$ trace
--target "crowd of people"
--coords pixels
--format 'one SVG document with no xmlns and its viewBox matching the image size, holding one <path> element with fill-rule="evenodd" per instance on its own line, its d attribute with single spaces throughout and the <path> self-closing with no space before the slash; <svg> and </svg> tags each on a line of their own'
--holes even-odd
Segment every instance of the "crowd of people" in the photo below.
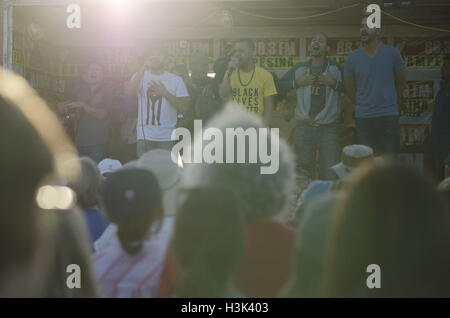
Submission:
<svg viewBox="0 0 450 318">
<path fill-rule="evenodd" d="M 450 179 L 443 180 L 443 163 L 450 150 L 450 120 L 448 91 L 450 86 L 450 59 L 446 58 L 442 71 L 443 86 L 437 96 L 432 132 L 436 152 L 434 174 L 427 174 L 396 159 L 400 151 L 399 114 L 400 93 L 405 83 L 405 66 L 397 49 L 380 42 L 380 29 L 369 29 L 364 17 L 360 28 L 362 47 L 349 56 L 344 67 L 326 57 L 331 45 L 328 36 L 321 32 L 315 34 L 309 47 L 311 59 L 298 64 L 279 79 L 254 63 L 254 43 L 247 39 L 236 40 L 234 55 L 214 62 L 215 78 L 209 79 L 207 58 L 199 53 L 191 59 L 191 74 L 180 64 L 171 73 L 164 68 L 164 47 L 156 41 L 150 45 L 144 62 L 125 85 L 122 109 L 127 119 L 124 132 L 130 146 L 125 150 L 127 160 L 106 159 L 112 94 L 104 84 L 101 63 L 94 61 L 87 64 L 82 82 L 58 108 L 59 113 L 52 112 L 23 79 L 2 69 L 0 79 L 0 136 L 4 151 L 1 161 L 0 228 L 3 256 L 0 262 L 0 297 L 223 297 L 227 298 L 326 297 L 450 297 Z M 235 136 L 224 133 L 230 128 L 261 129 L 271 126 L 271 116 L 278 100 L 290 94 L 296 97 L 294 147 L 274 133 L 265 135 L 278 151 L 279 170 L 272 174 L 260 174 L 266 162 L 259 156 L 255 162 L 226 164 L 173 162 L 172 153 L 172 131 L 180 125 L 190 130 L 194 119 L 203 119 L 206 126 L 222 131 L 224 146 Z M 358 142 L 339 149 L 339 126 L 350 126 L 354 117 Z M 58 120 L 75 110 L 78 115 L 73 144 Z M 69 266 L 80 268 L 81 284 L 69 284 Z M 368 284 L 369 268 L 374 265 L 381 270 L 376 284 Z M 255 146 L 244 142 L 245 154 Z M 195 136 L 194 144 L 203 142 L 202 136 Z"/>
</svg>

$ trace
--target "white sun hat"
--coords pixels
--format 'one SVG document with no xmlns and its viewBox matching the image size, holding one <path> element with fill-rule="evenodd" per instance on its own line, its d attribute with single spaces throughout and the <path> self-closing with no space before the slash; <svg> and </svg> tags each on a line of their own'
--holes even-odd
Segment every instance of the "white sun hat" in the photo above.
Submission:
<svg viewBox="0 0 450 318">
<path fill-rule="evenodd" d="M 337 175 L 341 180 L 346 180 L 354 169 L 360 164 L 360 162 L 366 159 L 373 158 L 373 151 L 371 147 L 364 145 L 354 144 L 356 145 L 350 145 L 343 148 L 341 158 L 341 162 L 331 168 Z"/>
</svg>

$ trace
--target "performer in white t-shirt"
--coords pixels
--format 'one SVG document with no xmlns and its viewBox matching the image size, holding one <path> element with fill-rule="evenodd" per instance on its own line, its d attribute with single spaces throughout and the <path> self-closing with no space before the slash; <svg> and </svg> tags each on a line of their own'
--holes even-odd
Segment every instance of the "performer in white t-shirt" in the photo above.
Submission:
<svg viewBox="0 0 450 318">
<path fill-rule="evenodd" d="M 134 74 L 127 86 L 126 93 L 130 95 L 138 96 L 138 101 L 139 107 L 137 125 L 137 157 L 150 150 L 162 148 L 170 151 L 175 142 L 171 140 L 171 135 L 176 126 L 178 117 L 178 113 L 183 113 L 187 108 L 189 104 L 189 95 L 183 80 L 178 76 L 164 70 L 164 49 L 160 43 L 154 43 L 149 50 L 146 61 L 139 71 Z"/>
</svg>

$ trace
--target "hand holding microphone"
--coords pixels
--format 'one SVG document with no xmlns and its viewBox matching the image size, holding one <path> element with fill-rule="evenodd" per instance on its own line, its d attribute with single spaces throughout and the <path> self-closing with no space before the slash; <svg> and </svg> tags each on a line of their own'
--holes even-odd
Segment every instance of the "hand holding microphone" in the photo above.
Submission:
<svg viewBox="0 0 450 318">
<path fill-rule="evenodd" d="M 230 77 L 234 70 L 237 66 L 239 61 L 239 59 L 235 57 L 233 57 L 228 64 L 228 77 Z"/>
</svg>

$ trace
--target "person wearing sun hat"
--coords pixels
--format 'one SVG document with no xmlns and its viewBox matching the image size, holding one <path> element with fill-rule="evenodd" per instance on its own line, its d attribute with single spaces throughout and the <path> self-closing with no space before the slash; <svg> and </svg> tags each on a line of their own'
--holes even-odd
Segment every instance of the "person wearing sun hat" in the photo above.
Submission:
<svg viewBox="0 0 450 318">
<path fill-rule="evenodd" d="M 374 154 L 372 148 L 368 146 L 355 144 L 356 145 L 351 145 L 344 147 L 342 153 L 341 158 L 341 162 L 331 168 L 336 174 L 340 180 L 347 180 L 349 176 L 352 172 L 362 161 L 373 157 Z"/>
<path fill-rule="evenodd" d="M 337 175 L 339 179 L 335 181 L 313 181 L 302 196 L 300 203 L 296 211 L 296 219 L 297 235 L 295 245 L 295 265 L 293 278 L 287 287 L 286 292 L 282 297 L 320 297 L 320 287 L 322 284 L 326 261 L 325 254 L 327 246 L 327 237 L 331 230 L 330 226 L 335 215 L 335 208 L 343 196 L 342 185 L 347 182 L 357 168 L 364 162 L 372 160 L 378 160 L 373 157 L 373 151 L 370 147 L 362 145 L 351 145 L 344 147 L 342 153 L 342 158 L 340 163 L 332 167 L 332 171 Z"/>
<path fill-rule="evenodd" d="M 298 202 L 297 207 L 297 215 L 303 207 L 300 207 L 312 199 L 338 189 L 341 187 L 342 183 L 348 179 L 354 169 L 363 161 L 369 159 L 373 159 L 374 153 L 371 147 L 365 145 L 353 144 L 355 145 L 350 145 L 343 148 L 341 156 L 341 162 L 331 167 L 331 169 L 337 176 L 339 180 L 332 181 L 316 180 L 310 183 L 307 189 L 303 193 Z"/>
</svg>

